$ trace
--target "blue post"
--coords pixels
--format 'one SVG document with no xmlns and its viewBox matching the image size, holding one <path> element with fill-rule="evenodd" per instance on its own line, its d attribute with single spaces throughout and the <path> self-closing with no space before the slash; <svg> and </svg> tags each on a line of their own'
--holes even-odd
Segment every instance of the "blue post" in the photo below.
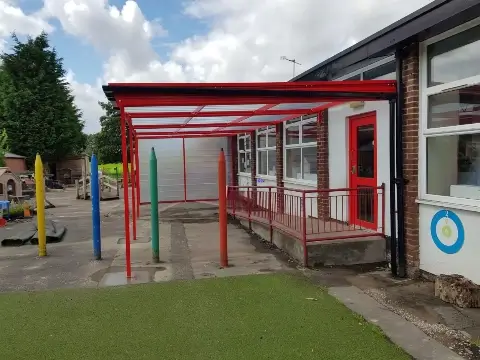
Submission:
<svg viewBox="0 0 480 360">
<path fill-rule="evenodd" d="M 91 174 L 90 189 L 92 205 L 92 220 L 93 242 L 93 250 L 94 256 L 96 260 L 101 260 L 101 239 L 100 216 L 100 194 L 99 183 L 98 164 L 96 156 L 93 153 L 91 160 Z"/>
</svg>

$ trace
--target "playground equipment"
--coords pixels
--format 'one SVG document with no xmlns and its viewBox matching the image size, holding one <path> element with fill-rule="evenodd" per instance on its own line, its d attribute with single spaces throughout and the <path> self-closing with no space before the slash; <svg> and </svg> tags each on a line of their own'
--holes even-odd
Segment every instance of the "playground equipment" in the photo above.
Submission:
<svg viewBox="0 0 480 360">
<path fill-rule="evenodd" d="M 99 177 L 100 199 L 101 201 L 105 201 L 110 200 L 119 199 L 120 190 L 120 182 L 110 176 L 104 175 L 99 176 L 97 172 L 97 176 Z M 91 175 L 87 175 L 75 181 L 76 191 L 76 199 L 81 199 L 86 200 L 90 199 L 90 192 Z"/>
<path fill-rule="evenodd" d="M 219 221 L 220 243 L 220 267 L 228 267 L 228 261 L 227 238 L 227 193 L 226 168 L 225 157 L 224 152 L 222 147 L 219 155 L 218 162 L 218 182 L 219 204 Z"/>
<path fill-rule="evenodd" d="M 45 202 L 41 200 L 45 198 L 44 187 L 44 181 L 43 164 L 41 158 L 37 153 L 35 163 L 35 173 L 36 195 L 37 226 L 38 238 L 38 256 L 42 257 L 47 255 L 46 242 L 45 212 Z"/>
<path fill-rule="evenodd" d="M 101 238 L 100 215 L 100 193 L 98 169 L 98 164 L 96 156 L 93 154 L 91 158 L 91 180 L 90 184 L 91 190 L 92 214 L 92 228 L 93 248 L 94 258 L 97 260 L 101 260 Z"/>
<path fill-rule="evenodd" d="M 152 258 L 154 263 L 160 263 L 159 244 L 159 223 L 158 200 L 158 188 L 157 165 L 157 160 L 154 148 L 151 149 L 150 164 L 150 185 L 151 207 L 151 231 L 152 253 Z"/>
</svg>

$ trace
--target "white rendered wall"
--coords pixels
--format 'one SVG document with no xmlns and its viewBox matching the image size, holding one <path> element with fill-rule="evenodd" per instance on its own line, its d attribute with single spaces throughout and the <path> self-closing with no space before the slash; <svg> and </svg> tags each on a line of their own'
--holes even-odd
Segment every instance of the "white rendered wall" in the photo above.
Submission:
<svg viewBox="0 0 480 360">
<path fill-rule="evenodd" d="M 480 213 L 472 211 L 436 206 L 438 205 L 419 204 L 419 237 L 420 259 L 420 269 L 436 275 L 445 274 L 457 274 L 462 275 L 480 285 L 480 272 L 477 265 L 480 248 L 480 241 L 478 241 L 478 224 L 480 220 Z M 441 219 L 434 219 L 437 212 Z M 443 248 L 442 244 L 448 248 Z"/>
</svg>

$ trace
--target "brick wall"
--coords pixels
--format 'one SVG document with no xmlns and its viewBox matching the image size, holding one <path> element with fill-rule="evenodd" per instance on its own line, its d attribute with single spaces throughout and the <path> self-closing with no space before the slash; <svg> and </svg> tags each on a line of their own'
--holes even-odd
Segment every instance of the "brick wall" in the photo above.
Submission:
<svg viewBox="0 0 480 360">
<path fill-rule="evenodd" d="M 284 125 L 285 124 L 281 123 L 276 125 L 276 186 L 280 188 L 284 188 L 284 164 L 283 153 L 284 155 L 283 146 L 283 133 Z M 284 210 L 284 197 L 283 190 L 278 190 L 276 204 L 277 202 L 277 211 L 283 214 Z"/>
<path fill-rule="evenodd" d="M 5 166 L 9 168 L 13 173 L 22 173 L 27 171 L 26 159 L 22 158 L 5 158 Z"/>
<path fill-rule="evenodd" d="M 317 186 L 319 190 L 329 188 L 329 163 L 328 140 L 328 110 L 325 110 L 318 114 L 317 129 L 317 177 L 318 181 Z M 330 217 L 329 202 L 329 198 L 328 193 L 319 193 L 318 200 L 318 217 L 321 219 L 327 219 Z"/>
<path fill-rule="evenodd" d="M 415 201 L 418 195 L 418 155 L 419 143 L 418 139 L 419 119 L 419 71 L 418 44 L 413 44 L 405 51 L 403 66 L 403 78 L 405 95 L 404 100 L 403 139 L 404 161 L 404 177 L 406 182 L 405 189 L 405 233 L 407 272 L 408 276 L 417 276 L 419 267 L 419 214 L 418 205 Z"/>
</svg>

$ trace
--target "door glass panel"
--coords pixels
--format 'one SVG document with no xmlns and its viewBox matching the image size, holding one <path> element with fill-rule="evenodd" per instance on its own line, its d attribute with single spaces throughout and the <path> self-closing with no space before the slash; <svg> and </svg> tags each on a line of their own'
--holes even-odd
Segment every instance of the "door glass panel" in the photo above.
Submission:
<svg viewBox="0 0 480 360">
<path fill-rule="evenodd" d="M 357 216 L 358 220 L 367 222 L 374 223 L 374 188 L 362 187 L 357 190 L 358 194 L 357 209 Z"/>
<path fill-rule="evenodd" d="M 374 178 L 374 125 L 365 125 L 357 127 L 357 176 L 361 178 Z"/>
</svg>

